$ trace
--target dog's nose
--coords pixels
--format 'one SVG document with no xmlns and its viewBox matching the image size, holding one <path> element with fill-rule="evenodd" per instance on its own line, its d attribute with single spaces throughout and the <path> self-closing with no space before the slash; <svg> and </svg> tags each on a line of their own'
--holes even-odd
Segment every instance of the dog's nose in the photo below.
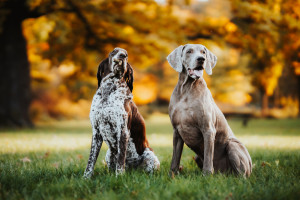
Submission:
<svg viewBox="0 0 300 200">
<path fill-rule="evenodd" d="M 199 62 L 204 62 L 205 60 L 206 59 L 202 57 L 198 57 L 197 60 Z"/>
<path fill-rule="evenodd" d="M 119 56 L 119 58 L 123 59 L 127 56 L 123 53 L 120 53 Z"/>
</svg>

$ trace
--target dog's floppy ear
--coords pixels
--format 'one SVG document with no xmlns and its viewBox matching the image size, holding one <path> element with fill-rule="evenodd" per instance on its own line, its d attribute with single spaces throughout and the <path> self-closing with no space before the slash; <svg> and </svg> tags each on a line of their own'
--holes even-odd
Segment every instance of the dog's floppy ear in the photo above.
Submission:
<svg viewBox="0 0 300 200">
<path fill-rule="evenodd" d="M 133 87 L 133 79 L 134 81 L 133 76 L 133 69 L 129 63 L 127 63 L 127 70 L 124 76 L 124 78 L 126 82 L 128 87 L 129 87 L 129 88 L 132 93 Z"/>
<path fill-rule="evenodd" d="M 103 78 L 106 67 L 107 69 L 109 64 L 109 59 L 107 58 L 101 62 L 98 67 L 97 75 L 98 83 L 98 89 L 100 86 L 101 82 L 104 77 Z"/>
<path fill-rule="evenodd" d="M 212 70 L 215 66 L 217 62 L 217 57 L 211 52 L 206 48 L 205 47 L 206 51 L 206 60 L 204 66 L 205 70 L 208 75 L 211 75 L 212 74 Z"/>
<path fill-rule="evenodd" d="M 184 47 L 185 46 L 181 45 L 178 47 L 172 52 L 167 56 L 167 59 L 172 68 L 174 68 L 178 73 L 182 72 L 182 52 Z"/>
</svg>

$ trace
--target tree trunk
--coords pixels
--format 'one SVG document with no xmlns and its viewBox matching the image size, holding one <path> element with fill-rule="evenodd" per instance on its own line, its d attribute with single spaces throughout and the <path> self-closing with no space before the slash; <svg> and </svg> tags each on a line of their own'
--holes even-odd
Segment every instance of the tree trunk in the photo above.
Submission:
<svg viewBox="0 0 300 200">
<path fill-rule="evenodd" d="M 18 6 L 6 7 L 10 13 L 5 16 L 5 20 L 2 26 L 2 31 L 0 34 L 0 106 L 0 127 L 7 126 L 17 126 L 21 127 L 26 126 L 32 126 L 32 124 L 29 115 L 29 108 L 31 99 L 30 82 L 30 69 L 27 54 L 26 41 L 22 33 L 22 22 L 25 18 L 26 14 L 25 5 L 19 5 Z"/>
<path fill-rule="evenodd" d="M 268 112 L 268 96 L 265 91 L 263 91 L 262 98 L 262 117 L 267 117 L 269 113 Z"/>
<path fill-rule="evenodd" d="M 300 76 L 297 76 L 298 82 L 298 116 L 300 119 Z"/>
</svg>

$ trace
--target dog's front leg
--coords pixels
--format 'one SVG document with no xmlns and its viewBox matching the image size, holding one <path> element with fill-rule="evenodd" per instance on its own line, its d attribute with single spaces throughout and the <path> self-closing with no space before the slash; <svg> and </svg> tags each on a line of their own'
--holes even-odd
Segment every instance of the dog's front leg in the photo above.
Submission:
<svg viewBox="0 0 300 200">
<path fill-rule="evenodd" d="M 173 139 L 173 153 L 169 175 L 172 176 L 173 174 L 177 174 L 179 169 L 180 161 L 182 153 L 184 142 L 180 135 L 179 136 L 178 130 L 174 128 Z"/>
<path fill-rule="evenodd" d="M 215 132 L 216 131 L 212 128 L 203 132 L 204 144 L 204 158 L 203 167 L 203 171 L 205 175 L 210 174 L 212 174 L 214 171 L 213 165 L 214 151 Z"/>
<path fill-rule="evenodd" d="M 103 139 L 99 132 L 100 131 L 96 128 L 93 128 L 93 134 L 91 146 L 90 154 L 87 166 L 85 170 L 84 175 L 85 178 L 89 178 L 92 176 L 94 169 L 95 164 L 97 160 L 99 154 L 103 141 Z"/>
<path fill-rule="evenodd" d="M 129 135 L 126 131 L 122 131 L 122 132 L 118 141 L 118 151 L 117 158 L 116 171 L 116 175 L 119 175 L 124 173 L 125 171 L 125 165 L 126 155 L 128 143 Z"/>
</svg>

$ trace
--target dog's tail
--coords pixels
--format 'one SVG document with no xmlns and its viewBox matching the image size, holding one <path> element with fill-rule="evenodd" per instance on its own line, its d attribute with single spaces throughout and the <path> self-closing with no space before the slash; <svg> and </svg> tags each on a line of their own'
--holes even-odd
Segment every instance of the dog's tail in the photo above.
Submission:
<svg viewBox="0 0 300 200">
<path fill-rule="evenodd" d="M 145 149 L 148 148 L 152 151 L 152 150 L 149 145 L 148 141 L 146 137 L 146 133 L 145 128 L 142 124 L 135 124 L 135 126 L 133 125 L 131 129 L 131 136 L 135 145 L 137 152 L 140 155 L 142 155 Z"/>
<path fill-rule="evenodd" d="M 230 166 L 232 172 L 238 175 L 241 175 L 249 177 L 252 172 L 252 161 L 247 149 L 246 148 L 240 141 L 235 138 L 231 138 L 228 142 L 227 146 L 226 147 L 227 154 Z"/>
</svg>

